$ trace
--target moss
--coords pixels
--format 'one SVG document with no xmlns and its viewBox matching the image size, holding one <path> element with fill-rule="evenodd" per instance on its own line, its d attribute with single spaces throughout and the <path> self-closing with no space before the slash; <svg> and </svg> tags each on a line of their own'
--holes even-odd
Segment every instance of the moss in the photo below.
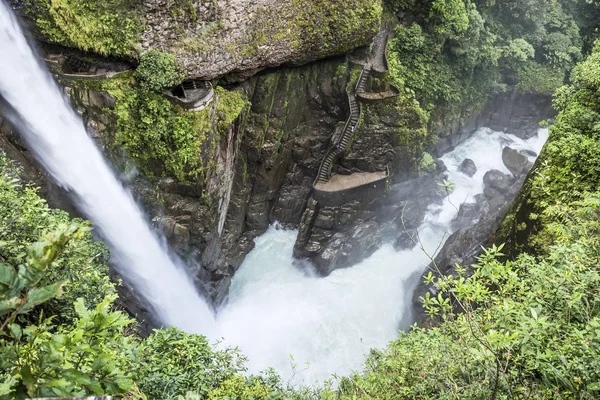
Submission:
<svg viewBox="0 0 600 400">
<path fill-rule="evenodd" d="M 136 44 L 139 40 L 141 34 L 142 26 L 135 3 L 128 0 L 25 0 L 23 9 L 27 16 L 31 18 L 44 36 L 51 42 L 59 44 L 78 48 L 85 51 L 91 51 L 103 55 L 126 56 L 133 56 L 136 52 Z"/>
<path fill-rule="evenodd" d="M 262 7 L 257 10 L 251 24 L 254 28 L 249 35 L 250 39 L 245 38 L 237 44 L 242 49 L 239 53 L 241 57 L 251 57 L 261 51 L 261 46 L 273 41 L 286 42 L 294 50 L 315 53 L 323 57 L 330 55 L 343 53 L 363 44 L 378 31 L 383 8 L 381 0 L 361 0 L 317 2 L 305 0 L 292 0 L 286 3 L 280 3 L 278 8 L 268 7 Z"/>
<path fill-rule="evenodd" d="M 174 57 L 170 54 L 165 53 L 159 50 L 151 50 L 140 56 L 140 63 L 135 72 L 136 78 L 142 87 L 149 90 L 161 90 L 166 88 L 175 86 L 181 83 L 185 76 L 182 70 L 178 65 Z"/>
<path fill-rule="evenodd" d="M 436 167 L 434 158 L 429 153 L 425 152 L 423 152 L 419 164 L 419 171 L 422 172 L 431 172 L 435 171 Z"/>
<path fill-rule="evenodd" d="M 215 91 L 215 99 L 211 105 L 205 109 L 197 112 L 184 110 L 157 93 L 140 88 L 134 79 L 130 76 L 94 82 L 79 83 L 90 89 L 107 92 L 116 99 L 114 108 L 110 111 L 116 118 L 117 129 L 110 145 L 114 152 L 125 150 L 132 159 L 137 162 L 144 172 L 150 176 L 172 176 L 181 181 L 192 181 L 203 180 L 207 175 L 207 169 L 214 169 L 214 154 L 220 138 L 239 116 L 248 103 L 242 93 L 217 87 Z"/>
</svg>

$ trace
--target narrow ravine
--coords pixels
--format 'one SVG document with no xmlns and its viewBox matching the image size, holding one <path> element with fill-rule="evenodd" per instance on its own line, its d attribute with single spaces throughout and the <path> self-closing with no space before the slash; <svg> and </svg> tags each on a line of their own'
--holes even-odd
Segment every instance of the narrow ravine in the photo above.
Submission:
<svg viewBox="0 0 600 400">
<path fill-rule="evenodd" d="M 250 372 L 257 372 L 272 367 L 293 383 L 320 383 L 335 374 L 342 375 L 360 368 L 369 349 L 383 347 L 398 335 L 398 330 L 409 322 L 410 296 L 412 289 L 406 285 L 407 279 L 422 271 L 451 232 L 451 225 L 461 203 L 473 201 L 474 196 L 483 191 L 483 175 L 492 168 L 508 172 L 502 161 L 502 148 L 508 145 L 517 150 L 532 150 L 538 154 L 547 137 L 547 130 L 542 130 L 530 140 L 522 140 L 510 134 L 481 129 L 451 152 L 441 157 L 448 169 L 448 179 L 454 186 L 452 193 L 439 204 L 431 204 L 419 232 L 421 247 L 398 252 L 388 243 L 366 260 L 351 268 L 337 270 L 325 278 L 319 278 L 306 266 L 296 266 L 292 256 L 296 233 L 272 227 L 261 237 L 234 278 L 228 303 L 218 314 L 216 321 L 210 308 L 197 292 L 181 263 L 151 231 L 143 214 L 128 191 L 120 184 L 57 85 L 30 48 L 8 6 L 0 0 L 0 54 L 10 62 L 0 62 L 0 95 L 12 108 L 11 120 L 18 126 L 38 160 L 60 185 L 70 192 L 82 212 L 91 220 L 112 251 L 112 261 L 127 283 L 133 286 L 151 305 L 163 323 L 189 332 L 205 334 L 212 339 L 223 337 L 223 344 L 238 346 L 248 356 Z M 473 159 L 479 169 L 471 178 L 457 171 L 459 165 L 467 157 Z"/>
<path fill-rule="evenodd" d="M 295 266 L 292 254 L 297 232 L 271 227 L 268 232 L 256 240 L 257 246 L 248 256 L 233 280 L 229 304 L 218 314 L 218 326 L 227 343 L 239 346 L 248 357 L 250 372 L 257 372 L 273 366 L 284 378 L 298 384 L 315 384 L 330 378 L 332 374 L 343 375 L 361 368 L 365 357 L 371 348 L 383 348 L 391 340 L 397 337 L 399 328 L 408 323 L 412 287 L 406 287 L 406 279 L 425 269 L 436 251 L 452 232 L 450 227 L 461 203 L 473 201 L 474 196 L 483 192 L 483 175 L 492 168 L 508 172 L 502 161 L 502 148 L 509 145 L 518 150 L 532 150 L 538 154 L 547 138 L 547 130 L 541 130 L 530 140 L 522 140 L 513 135 L 482 128 L 469 139 L 441 158 L 448 168 L 448 180 L 454 184 L 454 190 L 442 203 L 430 205 L 424 222 L 419 229 L 419 236 L 425 252 L 417 247 L 411 250 L 396 252 L 391 244 L 387 244 L 365 261 L 351 268 L 338 270 L 325 278 L 319 278 L 305 269 Z M 479 168 L 472 178 L 456 170 L 466 157 L 473 159 Z"/>
</svg>

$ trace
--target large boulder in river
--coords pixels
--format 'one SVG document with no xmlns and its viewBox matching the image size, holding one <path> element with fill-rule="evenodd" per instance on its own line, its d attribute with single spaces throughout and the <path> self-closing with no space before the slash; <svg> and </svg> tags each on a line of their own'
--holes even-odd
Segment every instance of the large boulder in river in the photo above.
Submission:
<svg viewBox="0 0 600 400">
<path fill-rule="evenodd" d="M 355 226 L 348 234 L 338 232 L 325 245 L 322 251 L 314 260 L 317 270 L 321 275 L 326 276 L 330 274 L 334 269 L 349 267 L 359 262 L 373 254 L 382 245 L 382 235 L 378 224 L 372 220 Z"/>
<path fill-rule="evenodd" d="M 477 169 L 476 165 L 472 159 L 466 158 L 460 165 L 458 168 L 458 171 L 470 177 L 471 177 L 476 173 Z"/>
<path fill-rule="evenodd" d="M 531 163 L 526 155 L 522 154 L 518 151 L 509 147 L 504 147 L 502 154 L 502 159 L 504 164 L 511 173 L 517 178 L 521 176 L 526 174 L 531 168 L 533 164 Z"/>
<path fill-rule="evenodd" d="M 484 175 L 483 180 L 486 189 L 493 189 L 497 191 L 501 194 L 507 193 L 510 189 L 513 183 L 513 179 L 508 175 L 498 170 L 490 170 Z"/>
</svg>

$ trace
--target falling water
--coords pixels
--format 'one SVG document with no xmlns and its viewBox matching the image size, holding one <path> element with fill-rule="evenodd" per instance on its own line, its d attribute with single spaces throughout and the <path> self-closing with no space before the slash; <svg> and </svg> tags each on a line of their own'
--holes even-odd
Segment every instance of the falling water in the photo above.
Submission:
<svg viewBox="0 0 600 400">
<path fill-rule="evenodd" d="M 14 111 L 13 120 L 24 134 L 25 139 L 41 164 L 63 188 L 72 194 L 82 212 L 91 220 L 111 249 L 112 260 L 126 281 L 148 300 L 163 323 L 192 332 L 215 336 L 214 318 L 210 309 L 198 294 L 180 262 L 171 256 L 148 226 L 142 213 L 135 203 L 131 195 L 117 180 L 93 142 L 87 135 L 81 120 L 75 114 L 51 76 L 41 64 L 28 44 L 10 8 L 0 0 L 0 94 L 11 106 Z"/>
<path fill-rule="evenodd" d="M 526 149 L 539 152 L 547 137 L 547 130 L 542 130 L 530 140 L 522 140 L 513 135 L 497 132 L 484 128 L 442 158 L 448 169 L 448 178 L 455 186 L 451 194 L 440 204 L 430 204 L 423 223 L 419 229 L 419 237 L 425 251 L 418 248 L 396 252 L 391 244 L 387 244 L 367 259 L 352 268 L 337 270 L 324 279 L 307 275 L 294 266 L 292 255 L 296 232 L 271 227 L 268 232 L 256 240 L 256 248 L 249 254 L 232 282 L 229 305 L 218 314 L 218 327 L 228 343 L 238 345 L 248 357 L 250 372 L 258 372 L 271 366 L 294 383 L 312 384 L 322 382 L 333 374 L 344 375 L 361 368 L 370 348 L 383 348 L 390 341 L 397 337 L 399 328 L 410 308 L 410 296 L 414 287 L 407 287 L 415 273 L 422 273 L 435 252 L 450 234 L 449 229 L 461 203 L 472 202 L 475 195 L 483 192 L 483 174 L 494 168 L 509 173 L 502 161 L 502 148 L 507 145 L 518 150 Z M 467 157 L 473 159 L 479 169 L 472 178 L 457 171 L 459 164 Z"/>
</svg>

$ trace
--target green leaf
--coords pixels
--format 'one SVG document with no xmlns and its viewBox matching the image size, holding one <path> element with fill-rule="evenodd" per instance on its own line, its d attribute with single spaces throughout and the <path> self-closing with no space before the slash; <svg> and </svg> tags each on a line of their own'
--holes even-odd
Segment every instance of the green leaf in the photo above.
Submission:
<svg viewBox="0 0 600 400">
<path fill-rule="evenodd" d="M 82 372 L 75 369 L 68 369 L 63 372 L 64 377 L 70 380 L 71 382 L 76 383 L 82 385 L 90 385 L 92 381 L 90 377 L 86 374 Z"/>
<path fill-rule="evenodd" d="M 6 396 L 10 394 L 14 391 L 14 387 L 17 383 L 17 379 L 13 377 L 9 377 L 2 383 L 0 383 L 0 397 Z"/>
<path fill-rule="evenodd" d="M 62 289 L 66 282 L 67 281 L 59 281 L 47 286 L 32 289 L 28 292 L 26 305 L 22 309 L 19 313 L 22 314 L 27 313 L 37 305 L 41 304 L 53 298 L 58 297 L 62 295 Z"/>
<path fill-rule="evenodd" d="M 9 324 L 8 327 L 13 336 L 18 340 L 20 340 L 22 336 L 22 328 L 17 324 Z"/>
<path fill-rule="evenodd" d="M 4 300 L 0 301 L 0 316 L 2 316 L 18 308 L 22 302 L 22 299 L 18 297 L 13 297 L 13 298 L 6 300 Z"/>
</svg>

